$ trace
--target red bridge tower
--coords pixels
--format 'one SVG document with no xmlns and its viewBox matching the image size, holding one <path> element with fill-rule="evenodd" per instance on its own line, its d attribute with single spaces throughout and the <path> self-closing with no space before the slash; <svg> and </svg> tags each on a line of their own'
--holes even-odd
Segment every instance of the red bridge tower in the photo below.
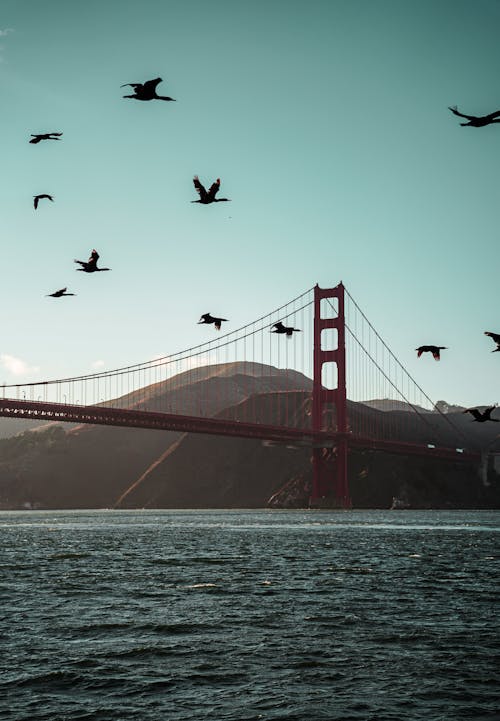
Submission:
<svg viewBox="0 0 500 721">
<path fill-rule="evenodd" d="M 335 435 L 335 440 L 327 447 L 324 441 L 314 441 L 313 450 L 313 481 L 311 505 L 316 506 L 351 508 L 347 476 L 348 435 L 346 389 L 344 285 L 341 283 L 332 289 L 321 289 L 317 284 L 314 289 L 314 339 L 312 421 L 313 433 L 321 431 L 332 431 Z M 337 382 L 335 388 L 330 389 L 323 386 L 323 366 L 327 363 L 335 363 Z M 322 348 L 322 332 L 327 329 L 337 329 L 337 348 Z M 322 317 L 322 299 L 337 299 L 337 313 L 335 317 Z"/>
</svg>

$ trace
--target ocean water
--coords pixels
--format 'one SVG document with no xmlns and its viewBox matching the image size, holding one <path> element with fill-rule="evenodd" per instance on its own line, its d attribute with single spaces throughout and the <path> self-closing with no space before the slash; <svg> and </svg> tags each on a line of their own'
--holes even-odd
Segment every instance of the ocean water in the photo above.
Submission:
<svg viewBox="0 0 500 721">
<path fill-rule="evenodd" d="M 0 718 L 4 721 L 123 720 L 151 721 L 254 720 L 415 720 L 500 719 L 498 622 L 500 511 L 347 511 L 125 511 L 47 512 L 0 512 Z"/>
</svg>

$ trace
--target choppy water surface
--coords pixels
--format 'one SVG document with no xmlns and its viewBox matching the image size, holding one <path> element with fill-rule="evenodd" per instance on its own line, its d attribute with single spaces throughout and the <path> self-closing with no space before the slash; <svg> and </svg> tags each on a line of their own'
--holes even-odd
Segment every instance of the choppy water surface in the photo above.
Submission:
<svg viewBox="0 0 500 721">
<path fill-rule="evenodd" d="M 0 512 L 0 718 L 10 720 L 136 719 L 173 721 L 274 719 L 306 721 L 341 719 L 346 720 L 498 719 L 498 600 L 500 512 L 308 512 L 190 511 L 137 512 Z"/>
</svg>

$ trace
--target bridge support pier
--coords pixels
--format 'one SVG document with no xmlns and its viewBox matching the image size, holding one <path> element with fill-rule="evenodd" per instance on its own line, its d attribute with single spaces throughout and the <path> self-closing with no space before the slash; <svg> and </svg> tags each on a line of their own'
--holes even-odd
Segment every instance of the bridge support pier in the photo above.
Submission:
<svg viewBox="0 0 500 721">
<path fill-rule="evenodd" d="M 312 424 L 313 434 L 323 431 L 331 431 L 341 435 L 334 448 L 329 449 L 320 444 L 314 444 L 312 460 L 313 466 L 313 484 L 310 505 L 314 507 L 326 507 L 347 508 L 351 507 L 347 471 L 348 447 L 345 348 L 345 328 L 344 287 L 342 283 L 332 289 L 321 289 L 317 284 L 314 289 L 314 339 Z M 337 371 L 337 383 L 335 388 L 329 389 L 323 386 L 322 372 L 324 363 L 335 363 Z M 322 332 L 326 329 L 337 329 L 337 347 L 332 349 L 323 349 L 322 344 Z M 336 316 L 322 317 L 321 300 L 332 299 L 337 301 Z"/>
</svg>

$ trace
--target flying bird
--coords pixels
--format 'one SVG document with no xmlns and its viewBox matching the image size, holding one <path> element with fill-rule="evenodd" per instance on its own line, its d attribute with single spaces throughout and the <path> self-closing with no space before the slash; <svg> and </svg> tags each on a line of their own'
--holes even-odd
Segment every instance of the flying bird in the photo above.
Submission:
<svg viewBox="0 0 500 721">
<path fill-rule="evenodd" d="M 224 198 L 217 198 L 215 197 L 220 187 L 220 179 L 218 178 L 211 186 L 208 192 L 206 191 L 205 187 L 201 184 L 197 175 L 194 175 L 193 181 L 195 188 L 199 195 L 199 200 L 191 201 L 193 203 L 209 204 L 215 202 L 230 202 L 230 199 Z"/>
<path fill-rule="evenodd" d="M 419 358 L 423 353 L 427 352 L 431 352 L 435 360 L 438 361 L 440 360 L 440 350 L 448 348 L 445 347 L 430 345 L 422 345 L 416 349 Z"/>
<path fill-rule="evenodd" d="M 90 256 L 89 260 L 87 262 L 75 259 L 74 262 L 80 264 L 82 267 L 75 270 L 82 271 L 88 273 L 107 271 L 112 270 L 109 268 L 97 268 L 97 261 L 100 257 L 96 250 L 93 249 Z"/>
<path fill-rule="evenodd" d="M 156 89 L 157 85 L 162 82 L 162 78 L 158 78 L 151 80 L 149 80 L 143 83 L 130 83 L 122 85 L 121 87 L 129 86 L 133 88 L 135 94 L 123 96 L 125 98 L 130 98 L 143 101 L 150 101 L 148 100 L 158 99 L 166 101 L 176 101 L 172 97 L 166 96 L 161 96 L 157 94 Z"/>
<path fill-rule="evenodd" d="M 74 296 L 77 294 L 71 293 L 67 293 L 67 288 L 63 288 L 59 290 L 58 290 L 53 293 L 47 295 L 46 297 L 51 297 L 58 298 L 64 296 Z"/>
<path fill-rule="evenodd" d="M 28 141 L 32 144 L 36 144 L 43 140 L 59 140 L 63 133 L 61 132 L 50 132 L 52 133 L 38 134 L 31 134 L 32 140 Z"/>
<path fill-rule="evenodd" d="M 53 202 L 53 196 L 52 196 L 48 194 L 40 194 L 34 196 L 34 206 L 35 210 L 37 209 L 40 199 L 47 199 Z"/>
<path fill-rule="evenodd" d="M 285 334 L 289 337 L 293 336 L 293 332 L 300 332 L 300 330 L 293 327 L 288 327 L 284 326 L 282 322 L 280 321 L 273 325 L 274 330 L 271 330 L 271 332 L 279 334 Z"/>
<path fill-rule="evenodd" d="M 497 346 L 492 352 L 495 352 L 500 351 L 500 334 L 498 334 L 491 332 L 484 332 L 487 336 L 491 337 L 494 342 L 495 342 Z"/>
<path fill-rule="evenodd" d="M 500 110 L 485 116 L 474 116 L 463 114 L 458 111 L 457 106 L 453 106 L 448 108 L 452 113 L 459 117 L 466 118 L 469 122 L 464 123 L 460 123 L 461 126 L 465 126 L 482 127 L 494 123 L 500 123 Z"/>
<path fill-rule="evenodd" d="M 495 418 L 491 418 L 491 413 L 497 406 L 491 406 L 493 407 L 488 407 L 482 412 L 475 408 L 470 408 L 463 411 L 463 413 L 470 413 L 473 417 L 474 421 L 482 423 L 488 421 L 496 422 L 500 422 L 500 420 Z"/>
<path fill-rule="evenodd" d="M 197 324 L 209 324 L 214 323 L 216 330 L 220 330 L 222 322 L 226 322 L 228 319 L 214 317 L 209 313 L 205 313 L 207 314 L 203 314 Z"/>
</svg>

